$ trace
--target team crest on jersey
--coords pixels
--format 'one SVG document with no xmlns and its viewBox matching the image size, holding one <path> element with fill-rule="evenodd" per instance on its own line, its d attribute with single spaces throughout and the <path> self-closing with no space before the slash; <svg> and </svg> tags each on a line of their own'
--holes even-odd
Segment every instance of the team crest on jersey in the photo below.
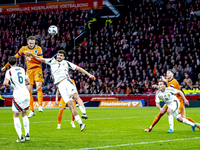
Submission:
<svg viewBox="0 0 200 150">
<path fill-rule="evenodd" d="M 163 97 L 161 94 L 160 98 L 162 99 Z"/>
<path fill-rule="evenodd" d="M 167 95 L 170 97 L 170 94 Z"/>
<path fill-rule="evenodd" d="M 65 63 L 62 64 L 65 65 Z"/>
<path fill-rule="evenodd" d="M 37 54 L 38 52 L 38 50 L 34 50 L 34 53 Z"/>
<path fill-rule="evenodd" d="M 62 104 L 60 102 L 60 106 L 62 106 Z"/>
</svg>

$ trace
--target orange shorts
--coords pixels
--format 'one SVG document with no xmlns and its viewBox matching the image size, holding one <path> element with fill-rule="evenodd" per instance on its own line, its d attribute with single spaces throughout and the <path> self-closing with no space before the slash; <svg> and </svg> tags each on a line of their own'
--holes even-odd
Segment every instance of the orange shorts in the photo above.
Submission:
<svg viewBox="0 0 200 150">
<path fill-rule="evenodd" d="M 66 104 L 61 96 L 60 105 L 59 103 L 59 108 L 67 109 L 66 108 Z M 76 103 L 74 99 L 73 102 L 73 103 L 76 108 Z"/>
<path fill-rule="evenodd" d="M 38 67 L 36 68 L 35 68 L 27 70 L 27 72 L 26 72 L 30 80 L 30 84 L 33 85 L 37 82 L 39 81 L 43 82 L 43 75 L 42 68 Z"/>
<path fill-rule="evenodd" d="M 185 107 L 183 101 L 181 99 L 179 109 L 181 115 L 185 115 Z M 168 106 L 165 104 L 163 107 L 163 108 L 168 109 Z"/>
</svg>

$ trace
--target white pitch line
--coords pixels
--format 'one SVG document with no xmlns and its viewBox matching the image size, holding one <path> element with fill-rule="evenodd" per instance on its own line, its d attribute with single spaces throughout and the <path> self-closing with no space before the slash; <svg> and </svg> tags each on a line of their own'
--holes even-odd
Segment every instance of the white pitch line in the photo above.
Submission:
<svg viewBox="0 0 200 150">
<path fill-rule="evenodd" d="M 140 117 L 120 117 L 118 118 L 103 118 L 89 119 L 86 121 L 95 120 L 105 120 L 118 119 L 125 119 L 138 118 L 142 118 Z M 32 122 L 29 120 L 31 124 L 34 123 L 44 123 L 57 122 L 57 120 L 55 121 L 46 121 L 36 122 Z M 7 123 L 5 124 L 0 124 L 1 125 L 13 125 L 13 123 Z M 70 121 L 72 120 L 62 120 L 62 122 Z M 154 116 L 141 116 L 144 117 L 156 117 Z"/>
<path fill-rule="evenodd" d="M 190 138 L 180 139 L 166 140 L 155 141 L 147 142 L 132 143 L 127 144 L 113 145 L 108 146 L 96 147 L 87 148 L 75 149 L 69 149 L 72 150 L 82 150 L 97 149 L 109 148 L 118 147 L 126 146 L 137 145 L 142 145 L 149 144 L 160 143 L 169 142 L 178 141 L 191 140 L 200 139 L 200 137 L 193 137 L 195 138 Z"/>
</svg>

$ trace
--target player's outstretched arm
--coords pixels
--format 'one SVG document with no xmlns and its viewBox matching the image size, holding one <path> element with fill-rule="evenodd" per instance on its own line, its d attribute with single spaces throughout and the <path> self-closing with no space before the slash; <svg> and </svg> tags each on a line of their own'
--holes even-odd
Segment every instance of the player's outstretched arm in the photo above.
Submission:
<svg viewBox="0 0 200 150">
<path fill-rule="evenodd" d="M 89 76 L 89 78 L 96 80 L 94 79 L 96 79 L 94 75 L 92 75 L 82 68 L 78 66 L 77 66 L 75 70 L 77 70 Z"/>
<path fill-rule="evenodd" d="M 43 63 L 45 62 L 45 59 L 34 54 L 28 51 L 27 52 L 26 50 L 25 55 L 29 55 L 28 56 L 30 55 L 35 59 Z"/>
<path fill-rule="evenodd" d="M 23 54 L 23 47 L 18 51 L 19 52 L 15 54 L 15 57 L 18 58 Z M 6 69 L 9 65 L 9 61 L 1 70 L 2 71 L 6 71 Z"/>
<path fill-rule="evenodd" d="M 9 79 L 5 78 L 3 84 L 6 88 L 9 87 Z"/>
<path fill-rule="evenodd" d="M 26 80 L 25 78 L 25 82 L 26 86 L 30 84 L 30 81 L 28 77 Z"/>
<path fill-rule="evenodd" d="M 179 96 L 180 94 L 183 99 L 185 104 L 187 104 L 189 107 L 189 102 L 186 98 L 182 91 L 178 90 L 177 89 L 177 94 L 178 92 Z"/>
</svg>

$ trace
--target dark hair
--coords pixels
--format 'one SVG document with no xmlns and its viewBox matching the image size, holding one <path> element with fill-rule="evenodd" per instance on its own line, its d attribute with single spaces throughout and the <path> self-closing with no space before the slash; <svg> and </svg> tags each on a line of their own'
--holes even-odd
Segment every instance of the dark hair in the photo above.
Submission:
<svg viewBox="0 0 200 150">
<path fill-rule="evenodd" d="M 36 40 L 35 36 L 29 36 L 27 39 L 27 41 L 32 40 Z"/>
<path fill-rule="evenodd" d="M 17 58 L 14 56 L 10 56 L 12 57 L 9 57 L 8 61 L 11 66 L 12 64 L 12 66 L 16 64 L 17 62 Z"/>
<path fill-rule="evenodd" d="M 174 74 L 176 73 L 171 69 L 166 70 L 169 71 L 173 73 Z"/>
<path fill-rule="evenodd" d="M 66 58 L 66 52 L 63 50 L 58 50 L 58 52 L 57 53 L 63 54 Z"/>
<path fill-rule="evenodd" d="M 160 80 L 157 82 L 163 82 L 164 85 L 167 86 L 167 84 L 164 80 Z"/>
</svg>

